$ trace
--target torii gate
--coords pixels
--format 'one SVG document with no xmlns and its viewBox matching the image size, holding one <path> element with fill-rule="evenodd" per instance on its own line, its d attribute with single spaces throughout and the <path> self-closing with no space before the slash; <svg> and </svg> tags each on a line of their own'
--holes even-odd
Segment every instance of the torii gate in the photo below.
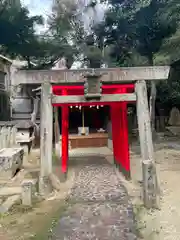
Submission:
<svg viewBox="0 0 180 240">
<path fill-rule="evenodd" d="M 156 204 L 157 183 L 153 152 L 152 136 L 151 131 L 149 111 L 146 84 L 146 80 L 164 80 L 168 78 L 170 66 L 157 66 L 155 67 L 145 67 L 102 69 L 64 70 L 20 70 L 13 76 L 15 84 L 42 84 L 41 99 L 41 176 L 41 180 L 43 187 L 52 171 L 52 134 L 53 106 L 60 106 L 62 110 L 62 156 L 61 160 L 62 172 L 66 175 L 68 167 L 68 123 L 69 105 L 76 105 L 86 106 L 91 105 L 109 105 L 111 110 L 111 115 L 114 159 L 116 163 L 128 179 L 130 176 L 130 168 L 128 136 L 127 113 L 127 103 L 136 101 L 137 107 L 137 113 L 142 160 L 144 172 L 143 171 L 144 193 L 144 198 L 147 206 Z"/>
</svg>

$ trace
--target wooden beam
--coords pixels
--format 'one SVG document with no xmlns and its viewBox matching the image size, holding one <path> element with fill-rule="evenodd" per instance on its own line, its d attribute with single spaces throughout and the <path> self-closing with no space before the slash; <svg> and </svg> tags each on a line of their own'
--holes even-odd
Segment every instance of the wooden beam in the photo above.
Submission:
<svg viewBox="0 0 180 240">
<path fill-rule="evenodd" d="M 111 68 L 91 69 L 69 70 L 20 70 L 13 75 L 13 81 L 16 85 L 23 84 L 42 84 L 46 78 L 49 82 L 56 83 L 80 83 L 84 82 L 84 77 L 87 73 L 91 73 L 102 74 L 101 78 L 102 82 L 109 82 L 114 83 L 129 82 L 139 80 L 160 80 L 167 79 L 169 75 L 170 67 L 168 66 L 156 66 L 152 67 L 140 67 L 118 68 Z"/>
<path fill-rule="evenodd" d="M 111 102 L 128 101 L 136 101 L 136 94 L 134 93 L 131 93 L 127 94 L 106 94 L 102 95 L 100 99 L 96 100 L 97 99 L 88 100 L 83 96 L 74 96 L 76 95 L 70 96 L 62 96 L 52 95 L 52 104 L 61 104 L 66 103 L 70 104 L 79 103 L 96 102 Z"/>
<path fill-rule="evenodd" d="M 154 158 L 154 154 L 152 138 L 149 109 L 148 105 L 147 94 L 146 82 L 144 81 L 139 81 L 136 83 L 137 103 L 137 113 L 139 132 L 140 144 L 142 160 L 142 167 L 143 177 L 142 175 L 143 183 L 143 191 L 144 203 L 147 208 L 149 208 L 153 207 L 158 208 L 159 206 L 158 189 L 158 184 L 156 172 L 156 168 Z"/>
</svg>

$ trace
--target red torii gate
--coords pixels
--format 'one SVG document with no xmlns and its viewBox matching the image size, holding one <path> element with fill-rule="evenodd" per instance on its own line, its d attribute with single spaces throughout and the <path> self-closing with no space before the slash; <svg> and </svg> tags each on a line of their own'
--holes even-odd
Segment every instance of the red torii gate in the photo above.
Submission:
<svg viewBox="0 0 180 240">
<path fill-rule="evenodd" d="M 109 105 L 110 107 L 112 127 L 112 133 L 113 147 L 114 159 L 115 163 L 119 166 L 127 178 L 130 178 L 130 162 L 129 155 L 128 132 L 127 107 L 128 101 L 116 102 L 101 102 L 97 101 L 93 102 L 92 102 L 74 103 L 75 102 L 69 103 L 54 103 L 53 106 L 57 107 L 61 107 L 62 111 L 62 155 L 61 162 L 62 172 L 65 174 L 68 168 L 68 138 L 69 132 L 68 134 L 69 120 L 69 106 L 77 105 L 84 106 L 97 105 L 95 106 L 102 105 Z M 53 95 L 68 96 L 84 96 L 84 87 L 79 85 L 73 86 L 67 86 L 69 85 L 61 86 L 56 85 L 52 86 Z M 107 94 L 123 94 L 134 93 L 134 84 L 111 84 L 106 85 L 102 85 L 102 94 L 106 95 Z"/>
<path fill-rule="evenodd" d="M 53 106 L 62 106 L 62 133 L 63 137 L 62 156 L 62 169 L 63 173 L 67 173 L 68 147 L 68 106 L 71 105 L 102 105 L 109 105 L 111 109 L 111 114 L 113 143 L 114 157 L 116 162 L 123 170 L 128 178 L 130 175 L 130 166 L 128 146 L 127 115 L 127 102 L 136 101 L 137 114 L 142 163 L 143 175 L 142 173 L 144 202 L 146 207 L 152 207 L 156 206 L 158 197 L 158 191 L 156 170 L 152 140 L 149 111 L 147 96 L 146 80 L 151 80 L 156 81 L 168 79 L 170 68 L 169 66 L 154 66 L 152 67 L 136 67 L 128 68 L 94 69 L 64 70 L 21 70 L 12 74 L 12 84 L 17 85 L 42 84 L 41 97 L 41 144 L 40 148 L 41 168 L 39 182 L 40 193 L 44 196 L 49 184 L 50 176 L 52 172 L 52 132 Z M 90 81 L 94 79 L 96 81 Z"/>
</svg>

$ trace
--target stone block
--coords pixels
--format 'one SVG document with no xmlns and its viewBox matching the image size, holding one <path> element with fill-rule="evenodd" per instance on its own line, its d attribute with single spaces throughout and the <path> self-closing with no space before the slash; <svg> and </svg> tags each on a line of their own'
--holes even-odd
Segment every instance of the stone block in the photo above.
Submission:
<svg viewBox="0 0 180 240">
<path fill-rule="evenodd" d="M 1 188 L 0 189 L 0 197 L 4 197 L 7 196 L 5 197 L 9 196 L 21 194 L 21 187 L 3 187 Z"/>
<path fill-rule="evenodd" d="M 35 197 L 36 194 L 39 190 L 38 181 L 37 177 L 36 179 L 27 179 L 23 180 L 22 185 L 21 183 L 22 189 L 23 192 L 23 188 L 30 184 L 31 186 L 32 193 L 32 197 Z"/>
<path fill-rule="evenodd" d="M 31 182 L 26 181 L 26 183 L 25 181 L 22 185 L 22 196 L 21 194 L 22 200 L 22 205 L 27 206 L 32 206 L 32 187 L 33 187 Z"/>
<path fill-rule="evenodd" d="M 49 178 L 49 177 L 44 176 L 40 176 L 39 179 L 39 193 L 41 196 L 42 197 L 45 199 L 49 196 L 50 193 L 52 193 L 53 189 L 51 182 Z"/>
<path fill-rule="evenodd" d="M 17 203 L 19 201 L 20 197 L 20 195 L 14 195 L 9 197 L 1 204 L 0 209 L 0 213 L 3 214 L 9 211 L 13 205 Z"/>
<path fill-rule="evenodd" d="M 21 169 L 23 161 L 23 158 L 24 152 L 23 148 L 5 148 L 1 150 L 0 151 L 0 178 L 3 179 L 11 179 L 15 174 L 18 169 Z"/>
</svg>

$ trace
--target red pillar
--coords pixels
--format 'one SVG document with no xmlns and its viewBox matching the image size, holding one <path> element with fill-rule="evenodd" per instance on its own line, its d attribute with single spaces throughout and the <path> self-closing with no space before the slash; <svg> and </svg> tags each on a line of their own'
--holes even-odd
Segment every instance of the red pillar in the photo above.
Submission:
<svg viewBox="0 0 180 240">
<path fill-rule="evenodd" d="M 128 131 L 128 127 L 127 108 L 127 103 L 125 102 L 120 102 L 115 105 L 111 107 L 111 112 L 112 132 L 113 149 L 114 155 L 114 160 L 117 165 L 123 173 L 128 180 L 130 177 L 130 165 L 129 150 Z"/>
<path fill-rule="evenodd" d="M 130 178 L 130 164 L 129 147 L 128 130 L 128 125 L 127 108 L 127 104 L 126 102 L 122 102 L 123 103 L 120 103 L 120 112 L 121 117 L 120 130 L 121 140 L 122 138 L 121 148 L 122 150 L 120 154 L 120 167 L 123 172 L 127 178 Z"/>
<path fill-rule="evenodd" d="M 111 108 L 111 115 L 112 131 L 112 137 L 113 147 L 114 161 L 117 165 L 119 161 L 119 157 L 121 146 L 121 142 L 122 140 L 120 134 L 120 117 L 120 107 L 119 103 L 116 105 L 112 105 Z"/>
<path fill-rule="evenodd" d="M 65 173 L 67 172 L 68 164 L 68 141 L 68 136 L 69 120 L 69 109 L 67 105 L 65 105 L 61 107 L 62 113 L 62 157 L 61 162 L 62 172 Z M 62 95 L 67 95 L 67 90 L 65 89 L 63 90 L 62 91 Z"/>
</svg>

